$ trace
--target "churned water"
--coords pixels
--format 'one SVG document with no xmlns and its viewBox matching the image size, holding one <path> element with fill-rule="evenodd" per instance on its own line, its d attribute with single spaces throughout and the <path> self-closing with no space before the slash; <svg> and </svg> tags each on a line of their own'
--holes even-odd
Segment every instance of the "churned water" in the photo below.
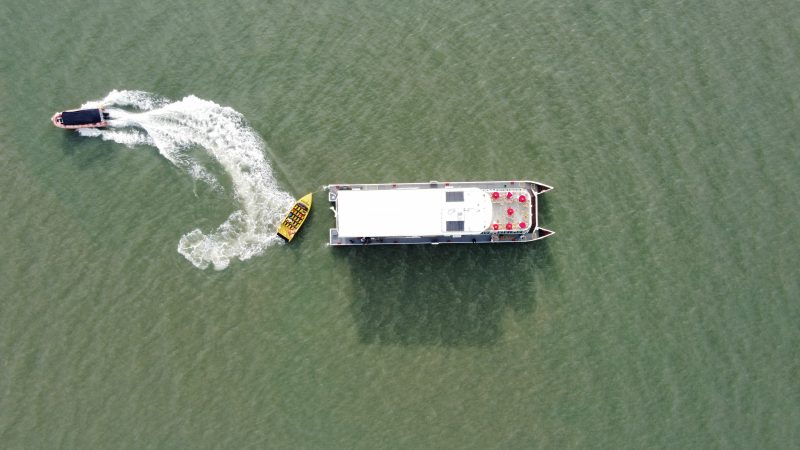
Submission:
<svg viewBox="0 0 800 450">
<path fill-rule="evenodd" d="M 268 246 L 281 240 L 276 234 L 280 222 L 293 202 L 291 196 L 279 188 L 265 157 L 265 144 L 247 124 L 244 118 L 234 110 L 190 95 L 179 102 L 169 102 L 144 92 L 115 90 L 102 100 L 83 104 L 84 108 L 103 106 L 110 116 L 108 129 L 80 129 L 79 134 L 86 136 L 96 136 L 133 147 L 140 145 L 154 145 L 164 157 L 178 167 L 185 169 L 192 177 L 221 190 L 220 181 L 193 156 L 191 150 L 203 149 L 223 169 L 231 184 L 235 199 L 242 209 L 237 210 L 214 232 L 206 234 L 197 228 L 181 238 L 178 250 L 197 267 L 203 269 L 212 264 L 217 269 L 226 269 L 232 257 L 243 260 L 262 253 Z M 131 114 L 120 106 L 131 106 L 145 111 Z"/>
<path fill-rule="evenodd" d="M 800 443 L 800 136 L 800 6 L 795 2 L 536 2 L 328 2 L 308 6 L 292 2 L 107 2 L 93 6 L 71 1 L 0 4 L 0 169 L 0 227 L 0 448 L 797 448 Z M 556 187 L 542 197 L 541 223 L 558 235 L 533 245 L 331 248 L 324 245 L 334 220 L 320 187 L 327 183 L 534 179 Z M 53 111 L 101 102 L 113 113 L 105 130 L 63 131 L 48 123 Z M 315 191 L 313 213 L 291 246 L 275 240 L 274 231 L 293 198 Z"/>
</svg>

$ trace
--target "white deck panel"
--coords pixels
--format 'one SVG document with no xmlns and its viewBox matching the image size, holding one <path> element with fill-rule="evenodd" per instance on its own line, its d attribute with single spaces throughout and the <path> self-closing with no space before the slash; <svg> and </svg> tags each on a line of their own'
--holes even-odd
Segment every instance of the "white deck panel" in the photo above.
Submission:
<svg viewBox="0 0 800 450">
<path fill-rule="evenodd" d="M 401 189 L 379 190 L 339 190 L 337 201 L 337 221 L 338 235 L 345 238 L 360 237 L 382 237 L 431 236 L 459 234 L 479 233 L 489 227 L 492 221 L 492 206 L 490 196 L 477 188 L 447 189 Z M 446 220 L 464 220 L 465 229 L 461 232 L 446 232 Z M 449 191 L 464 191 L 464 202 L 446 202 L 444 194 Z"/>
</svg>

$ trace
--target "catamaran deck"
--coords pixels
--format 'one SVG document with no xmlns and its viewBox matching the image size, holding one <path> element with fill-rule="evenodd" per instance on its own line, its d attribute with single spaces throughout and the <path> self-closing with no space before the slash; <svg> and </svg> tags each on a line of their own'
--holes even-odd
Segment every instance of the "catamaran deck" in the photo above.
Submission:
<svg viewBox="0 0 800 450">
<path fill-rule="evenodd" d="M 379 244 L 512 242 L 536 240 L 553 233 L 539 227 L 537 221 L 537 195 L 552 188 L 542 183 L 510 181 L 498 182 L 408 183 L 352 185 L 328 185 L 329 197 L 336 215 L 336 228 L 330 230 L 330 245 L 350 245 Z"/>
</svg>

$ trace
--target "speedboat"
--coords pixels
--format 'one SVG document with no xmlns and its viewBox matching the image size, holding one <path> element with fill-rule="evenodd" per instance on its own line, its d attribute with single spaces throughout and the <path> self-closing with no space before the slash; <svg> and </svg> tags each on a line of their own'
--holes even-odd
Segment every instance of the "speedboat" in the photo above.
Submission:
<svg viewBox="0 0 800 450">
<path fill-rule="evenodd" d="M 312 193 L 310 193 L 299 199 L 298 199 L 281 224 L 278 230 L 277 235 L 290 243 L 305 221 L 311 209 L 312 203 Z"/>
<path fill-rule="evenodd" d="M 105 111 L 102 107 L 94 108 L 70 110 L 58 112 L 52 116 L 51 121 L 57 127 L 65 129 L 94 128 L 100 128 L 108 126 L 109 113 Z"/>
</svg>

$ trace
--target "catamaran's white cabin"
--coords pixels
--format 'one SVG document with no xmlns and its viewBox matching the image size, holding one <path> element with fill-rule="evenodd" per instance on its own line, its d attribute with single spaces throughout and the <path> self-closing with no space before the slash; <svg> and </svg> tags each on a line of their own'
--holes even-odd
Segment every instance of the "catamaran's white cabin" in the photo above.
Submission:
<svg viewBox="0 0 800 450">
<path fill-rule="evenodd" d="M 440 182 L 433 181 L 429 183 L 355 184 L 327 185 L 330 201 L 336 217 L 336 227 L 330 230 L 330 245 L 477 243 L 524 242 L 538 240 L 554 233 L 538 225 L 539 195 L 553 188 L 544 184 L 532 181 Z"/>
</svg>

